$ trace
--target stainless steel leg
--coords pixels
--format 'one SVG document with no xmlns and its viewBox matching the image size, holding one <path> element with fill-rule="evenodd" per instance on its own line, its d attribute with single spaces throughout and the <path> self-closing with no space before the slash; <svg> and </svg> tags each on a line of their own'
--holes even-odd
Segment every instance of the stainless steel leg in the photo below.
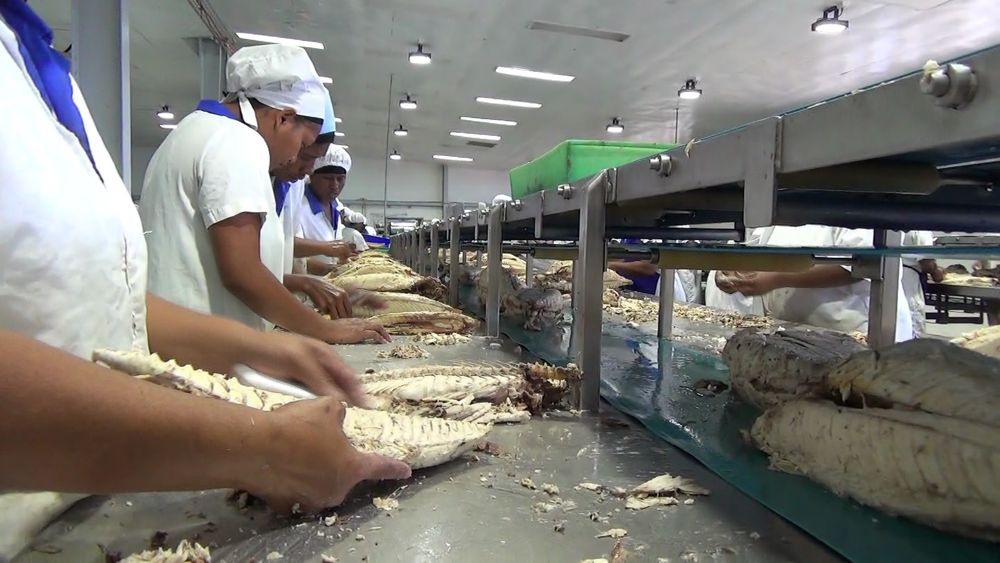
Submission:
<svg viewBox="0 0 1000 563">
<path fill-rule="evenodd" d="M 899 257 L 889 258 L 883 256 L 880 260 L 881 266 L 881 279 L 871 279 L 868 337 L 869 345 L 872 349 L 880 349 L 895 343 L 896 326 L 897 302 L 900 283 L 901 261 Z M 874 232 L 874 247 L 882 248 L 901 245 L 902 233 L 897 231 L 889 231 L 877 228 Z"/>
<path fill-rule="evenodd" d="M 673 286 L 675 271 L 672 269 L 660 269 L 660 278 L 659 310 L 658 323 L 658 338 L 663 339 L 670 339 L 672 336 L 672 328 L 674 297 Z"/>
<path fill-rule="evenodd" d="M 426 238 L 423 225 L 420 228 L 416 230 L 417 236 L 417 243 L 416 270 L 418 274 L 422 276 L 426 275 Z"/>
<path fill-rule="evenodd" d="M 487 294 L 486 312 L 487 336 L 494 337 L 499 337 L 500 333 L 499 325 L 500 303 L 499 286 L 501 282 L 502 268 L 502 218 L 503 206 L 499 205 L 492 208 L 489 215 L 487 239 L 488 264 L 486 272 L 488 285 Z"/>
<path fill-rule="evenodd" d="M 430 252 L 428 258 L 428 269 L 429 271 L 426 275 L 437 278 L 440 278 L 440 229 L 438 223 L 434 222 L 429 226 L 428 231 L 430 238 Z"/>
<path fill-rule="evenodd" d="M 603 275 L 606 264 L 605 215 L 606 179 L 605 172 L 593 180 L 586 188 L 580 215 L 580 258 L 575 269 L 581 271 L 578 309 L 582 322 L 577 326 L 583 330 L 579 335 L 580 347 L 577 353 L 578 365 L 583 373 L 581 396 L 581 408 L 592 413 L 599 412 L 600 401 L 602 314 Z"/>
<path fill-rule="evenodd" d="M 451 222 L 451 235 L 449 251 L 449 304 L 454 307 L 457 307 L 459 303 L 459 262 L 460 240 L 460 226 L 459 217 Z"/>
<path fill-rule="evenodd" d="M 526 270 L 525 281 L 526 287 L 531 288 L 533 285 L 533 255 L 529 253 L 525 255 Z"/>
</svg>

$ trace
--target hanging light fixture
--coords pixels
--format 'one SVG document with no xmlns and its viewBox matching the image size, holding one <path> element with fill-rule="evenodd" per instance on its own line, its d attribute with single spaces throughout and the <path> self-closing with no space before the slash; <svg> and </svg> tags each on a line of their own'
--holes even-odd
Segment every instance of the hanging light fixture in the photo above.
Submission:
<svg viewBox="0 0 1000 563">
<path fill-rule="evenodd" d="M 394 131 L 393 134 L 400 137 L 407 136 L 409 131 L 400 124 Z"/>
<path fill-rule="evenodd" d="M 160 110 L 156 115 L 162 120 L 172 120 L 175 116 L 173 112 L 171 112 L 168 105 L 163 105 Z"/>
<path fill-rule="evenodd" d="M 606 131 L 611 134 L 620 134 L 624 132 L 624 127 L 618 117 L 614 117 L 611 121 L 607 126 Z"/>
<path fill-rule="evenodd" d="M 685 86 L 678 91 L 678 96 L 682 99 L 692 100 L 700 98 L 702 94 L 702 90 L 697 88 L 697 83 L 696 79 L 692 78 L 685 81 Z"/>
<path fill-rule="evenodd" d="M 825 9 L 821 17 L 814 22 L 811 26 L 812 31 L 826 35 L 835 35 L 843 32 L 849 28 L 849 20 L 839 19 L 843 12 L 842 8 L 838 6 L 832 6 Z"/>
<path fill-rule="evenodd" d="M 404 98 L 400 99 L 399 103 L 399 107 L 404 110 L 413 110 L 417 109 L 417 102 L 407 93 Z"/>
<path fill-rule="evenodd" d="M 398 161 L 402 159 L 402 155 L 398 153 L 398 151 L 394 149 L 392 153 L 389 155 L 389 159 L 394 161 Z"/>
<path fill-rule="evenodd" d="M 423 44 L 419 43 L 418 42 L 416 51 L 411 51 L 408 58 L 409 62 L 416 65 L 427 65 L 431 64 L 431 54 L 428 50 L 426 53 L 423 49 Z"/>
</svg>

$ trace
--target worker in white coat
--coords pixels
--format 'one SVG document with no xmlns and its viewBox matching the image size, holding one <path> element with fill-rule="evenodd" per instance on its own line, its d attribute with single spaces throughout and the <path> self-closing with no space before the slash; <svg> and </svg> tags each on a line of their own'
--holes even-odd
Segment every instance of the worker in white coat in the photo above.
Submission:
<svg viewBox="0 0 1000 563">
<path fill-rule="evenodd" d="M 941 282 L 944 278 L 944 273 L 938 266 L 936 260 L 917 255 L 907 255 L 902 257 L 902 289 L 909 307 L 914 336 L 919 337 L 926 335 L 926 304 L 922 280 L 929 276 L 934 282 Z M 909 231 L 904 233 L 902 245 L 912 247 L 929 247 L 934 245 L 933 234 L 929 231 Z"/>
<path fill-rule="evenodd" d="M 729 292 L 721 290 L 717 282 L 727 279 L 725 272 L 711 270 L 707 278 L 705 293 L 705 304 L 709 307 L 734 312 L 745 315 L 764 315 L 763 304 L 760 297 L 746 296 L 727 287 Z M 748 231 L 746 235 L 746 246 L 758 246 L 765 229 L 757 228 Z M 769 232 L 770 228 L 765 230 Z"/>
<path fill-rule="evenodd" d="M 263 331 L 275 326 L 331 343 L 354 343 L 368 340 L 385 341 L 389 338 L 379 324 L 357 319 L 328 320 L 303 303 L 282 285 L 286 258 L 284 229 L 278 215 L 269 172 L 293 162 L 302 149 L 314 143 L 323 122 L 328 94 L 304 49 L 285 45 L 266 45 L 241 48 L 227 61 L 227 97 L 222 103 L 204 99 L 193 113 L 184 118 L 157 149 L 148 166 L 139 207 L 150 249 L 150 291 L 170 301 L 199 311 L 224 316 Z"/>
<path fill-rule="evenodd" d="M 363 214 L 346 208 L 342 215 L 344 226 L 342 233 L 342 240 L 347 243 L 352 244 L 359 251 L 367 251 L 369 247 L 364 237 L 365 229 L 365 224 L 367 220 Z"/>
<path fill-rule="evenodd" d="M 301 204 L 303 208 L 300 214 L 300 232 L 303 238 L 321 241 L 342 241 L 343 225 L 342 215 L 345 206 L 338 200 L 346 185 L 352 162 L 350 155 L 341 145 L 331 145 L 326 154 L 317 159 L 306 183 L 304 196 Z M 316 257 L 309 260 L 309 273 L 323 274 L 340 261 L 332 258 Z"/>
<path fill-rule="evenodd" d="M 773 272 L 756 272 L 750 275 L 734 276 L 729 284 L 719 286 L 724 291 L 729 289 L 747 296 L 763 295 L 765 309 L 769 315 L 782 320 L 845 332 L 868 332 L 870 285 L 869 280 L 853 278 L 848 267 L 836 265 L 817 265 L 804 272 L 793 273 Z M 871 247 L 873 243 L 873 231 L 863 229 L 849 229 L 812 225 L 798 227 L 773 227 L 760 241 L 760 245 L 784 247 L 829 247 L 844 248 Z M 897 298 L 896 342 L 913 339 L 911 316 L 901 288 Z"/>
<path fill-rule="evenodd" d="M 354 403 L 364 399 L 354 375 L 325 344 L 297 336 L 254 331 L 240 324 L 177 307 L 146 292 L 146 247 L 138 215 L 70 72 L 68 60 L 51 46 L 52 31 L 22 0 L 0 0 L 0 78 L 6 103 L 17 110 L 6 113 L 0 133 L 0 333 L 0 429 L 0 459 L 17 461 L 0 464 L 0 491 L 58 491 L 64 493 L 99 493 L 244 488 L 286 511 L 296 502 L 308 510 L 337 503 L 361 480 L 406 477 L 410 471 L 402 464 L 354 450 L 338 429 L 344 394 Z M 183 394 L 117 372 L 89 361 L 93 350 L 104 348 L 150 352 L 225 373 L 237 362 L 280 377 L 291 375 L 320 394 L 338 395 L 268 412 Z M 79 496 L 54 493 L 1 494 L 0 506 L 4 527 L 0 534 L 0 560 L 11 560 L 46 522 Z"/>
</svg>

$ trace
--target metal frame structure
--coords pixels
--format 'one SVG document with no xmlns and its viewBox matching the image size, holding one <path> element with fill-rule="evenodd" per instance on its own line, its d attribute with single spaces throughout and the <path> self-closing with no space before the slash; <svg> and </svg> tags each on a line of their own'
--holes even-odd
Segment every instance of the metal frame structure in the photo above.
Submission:
<svg viewBox="0 0 1000 563">
<path fill-rule="evenodd" d="M 796 111 L 758 121 L 598 175 L 490 208 L 488 212 L 453 214 L 446 225 L 422 228 L 415 244 L 403 234 L 392 238 L 418 265 L 426 255 L 424 239 L 430 234 L 432 249 L 443 232 L 450 238 L 453 281 L 459 249 L 482 249 L 481 234 L 485 231 L 488 256 L 487 334 L 499 335 L 499 286 L 502 254 L 505 248 L 533 257 L 551 251 L 551 241 L 579 241 L 573 299 L 577 361 L 585 374 L 581 403 L 586 410 L 596 410 L 599 403 L 602 274 L 606 266 L 609 239 L 632 237 L 665 240 L 742 240 L 746 227 L 813 225 L 875 229 L 875 248 L 891 248 L 900 245 L 900 231 L 921 229 L 968 232 L 1000 231 L 1000 193 L 993 190 L 1000 177 L 1000 94 L 990 89 L 989 77 L 1000 76 L 1000 48 L 993 48 L 943 66 L 893 80 Z M 897 284 L 882 282 L 899 278 L 900 259 L 896 256 L 865 256 L 842 249 L 831 249 L 829 256 L 809 251 L 810 263 L 852 264 L 855 275 L 872 279 L 869 340 L 875 349 L 894 342 Z M 737 245 L 724 252 L 652 252 L 652 259 L 668 277 L 674 267 L 722 268 L 747 249 Z M 671 332 L 672 290 L 661 288 L 659 335 L 667 339 Z M 770 257 L 766 262 L 779 270 L 802 266 L 801 260 Z M 732 229 L 676 228 L 721 222 L 734 224 Z"/>
</svg>

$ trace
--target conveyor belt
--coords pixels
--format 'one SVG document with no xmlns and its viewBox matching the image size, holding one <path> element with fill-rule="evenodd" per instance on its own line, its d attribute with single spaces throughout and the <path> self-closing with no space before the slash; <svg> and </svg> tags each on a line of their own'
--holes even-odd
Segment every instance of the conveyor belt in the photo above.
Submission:
<svg viewBox="0 0 1000 563">
<path fill-rule="evenodd" d="M 732 398 L 728 391 L 713 397 L 700 396 L 695 390 L 697 382 L 706 378 L 729 382 L 729 371 L 713 350 L 656 339 L 654 322 L 639 330 L 625 327 L 621 322 L 605 318 L 602 343 L 602 397 L 624 413 L 631 415 L 657 436 L 687 452 L 728 482 L 809 533 L 852 562 L 906 561 L 912 563 L 944 561 L 995 562 L 1000 558 L 1000 546 L 946 534 L 903 519 L 898 519 L 840 497 L 807 479 L 768 469 L 766 456 L 745 442 L 741 431 L 748 430 L 759 411 Z M 503 318 L 500 329 L 513 340 L 545 360 L 560 366 L 572 360 L 572 334 L 560 338 L 529 332 Z M 678 330 L 675 319 L 675 332 L 689 339 L 691 330 Z M 733 331 L 716 329 L 715 335 Z"/>
</svg>

